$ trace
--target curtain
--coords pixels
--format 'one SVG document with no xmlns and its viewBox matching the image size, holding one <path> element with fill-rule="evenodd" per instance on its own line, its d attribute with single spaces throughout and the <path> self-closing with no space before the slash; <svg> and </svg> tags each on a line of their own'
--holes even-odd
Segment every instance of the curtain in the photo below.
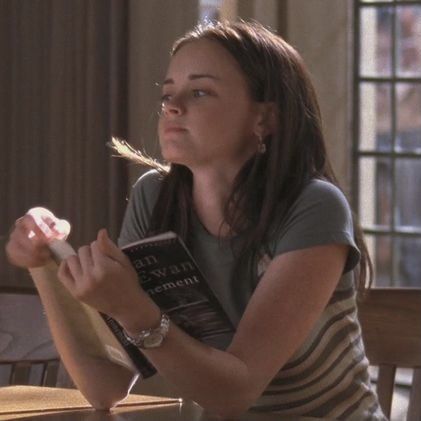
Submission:
<svg viewBox="0 0 421 421">
<path fill-rule="evenodd" d="M 108 227 L 111 236 L 116 239 L 126 203 L 128 181 L 126 164 L 112 155 L 106 144 L 112 136 L 127 137 L 127 88 L 128 2 L 124 0 L 0 0 L 0 172 L 0 233 L 1 237 L 0 268 L 0 285 L 31 286 L 31 281 L 25 271 L 15 269 L 6 262 L 4 248 L 10 228 L 18 217 L 34 206 L 46 206 L 59 216 L 68 219 L 72 224 L 71 243 L 76 247 L 88 243 L 94 239 L 99 228 Z"/>
</svg>

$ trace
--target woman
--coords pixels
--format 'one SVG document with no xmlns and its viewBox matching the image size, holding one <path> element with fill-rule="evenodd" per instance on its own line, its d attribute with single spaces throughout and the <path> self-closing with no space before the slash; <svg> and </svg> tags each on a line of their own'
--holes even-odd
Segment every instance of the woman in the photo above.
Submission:
<svg viewBox="0 0 421 421">
<path fill-rule="evenodd" d="M 123 254 L 102 229 L 92 244 L 81 249 L 60 266 L 59 278 L 74 296 L 118 320 L 130 338 L 138 339 L 140 333 L 152 328 L 161 332 L 161 342 L 154 348 L 142 347 L 142 351 L 160 373 L 186 397 L 194 400 L 209 411 L 225 417 L 237 416 L 249 408 L 283 414 L 363 420 L 384 420 L 376 398 L 370 386 L 365 355 L 356 314 L 356 290 L 363 290 L 369 260 L 358 229 L 354 230 L 350 209 L 336 182 L 326 155 L 316 97 L 303 63 L 297 52 L 282 39 L 257 24 L 237 23 L 219 23 L 196 28 L 175 43 L 166 78 L 162 85 L 162 108 L 158 130 L 163 157 L 170 165 L 168 169 L 156 163 L 156 168 L 142 176 L 134 187 L 118 242 L 123 245 L 147 235 L 172 229 L 184 238 L 237 329 L 229 343 L 210 347 L 190 337 L 170 322 L 169 330 L 162 329 L 163 316 L 157 306 L 138 285 L 135 272 Z M 56 342 L 73 380 L 95 407 L 109 407 L 125 397 L 135 379 L 132 374 L 119 367 L 88 359 L 81 350 L 66 351 L 72 337 L 56 327 Z M 46 239 L 27 215 L 19 221 L 7 247 L 10 261 L 26 267 L 43 265 L 48 258 Z M 36 232 L 35 238 L 27 240 L 29 230 Z M 103 376 L 112 376 L 113 382 L 103 382 Z M 148 159 L 139 154 L 137 159 L 145 163 Z M 360 270 L 353 272 L 360 260 Z"/>
</svg>

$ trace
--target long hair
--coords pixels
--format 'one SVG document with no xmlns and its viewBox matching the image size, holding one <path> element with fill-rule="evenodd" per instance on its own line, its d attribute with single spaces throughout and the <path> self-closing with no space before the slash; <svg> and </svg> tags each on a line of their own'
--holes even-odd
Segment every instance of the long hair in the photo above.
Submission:
<svg viewBox="0 0 421 421">
<path fill-rule="evenodd" d="M 225 48 L 238 63 L 246 78 L 251 96 L 257 102 L 274 103 L 277 109 L 277 131 L 263 139 L 267 149 L 266 153 L 254 155 L 238 173 L 224 211 L 225 221 L 234 233 L 242 232 L 245 239 L 237 258 L 234 279 L 241 279 L 241 273 L 246 267 L 249 271 L 266 247 L 273 233 L 273 221 L 285 218 L 288 211 L 310 180 L 317 178 L 329 181 L 340 188 L 328 158 L 322 131 L 321 115 L 314 88 L 302 59 L 295 49 L 282 39 L 258 23 L 243 22 L 219 22 L 199 25 L 174 43 L 171 54 L 176 54 L 185 44 L 204 39 L 215 41 Z M 187 240 L 188 236 L 191 204 L 192 176 L 188 168 L 173 163 L 164 178 L 157 206 L 154 210 L 150 226 L 151 232 L 174 230 Z M 372 266 L 358 221 L 354 216 L 355 240 L 361 252 L 360 266 L 356 269 L 357 290 L 362 291 L 371 283 Z"/>
</svg>

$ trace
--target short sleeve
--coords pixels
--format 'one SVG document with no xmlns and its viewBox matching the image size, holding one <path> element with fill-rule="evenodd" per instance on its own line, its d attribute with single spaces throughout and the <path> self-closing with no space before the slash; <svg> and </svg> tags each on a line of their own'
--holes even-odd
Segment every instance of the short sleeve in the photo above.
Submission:
<svg viewBox="0 0 421 421">
<path fill-rule="evenodd" d="M 360 252 L 357 247 L 354 238 L 354 234 L 352 213 L 349 204 L 341 190 L 331 183 L 320 180 L 312 180 L 305 188 L 292 207 L 284 221 L 278 230 L 274 243 L 274 256 L 291 251 L 320 245 L 335 244 L 342 244 L 349 245 L 349 252 L 344 270 L 344 274 L 353 269 L 358 263 L 360 259 Z"/>
<path fill-rule="evenodd" d="M 155 170 L 151 170 L 144 174 L 137 180 L 132 189 L 130 197 L 123 220 L 122 226 L 118 240 L 118 244 L 120 247 L 136 241 L 144 237 L 148 229 L 153 209 L 158 198 L 160 189 L 162 176 Z"/>
</svg>

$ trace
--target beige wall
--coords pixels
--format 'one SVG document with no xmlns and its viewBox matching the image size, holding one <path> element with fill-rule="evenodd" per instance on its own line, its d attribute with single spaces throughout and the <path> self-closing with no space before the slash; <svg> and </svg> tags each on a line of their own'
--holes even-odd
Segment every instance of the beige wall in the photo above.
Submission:
<svg viewBox="0 0 421 421">
<path fill-rule="evenodd" d="M 176 39 L 194 26 L 197 21 L 198 12 L 196 0 L 129 0 L 129 71 L 128 94 L 129 100 L 128 115 L 128 140 L 134 147 L 141 148 L 143 144 L 149 155 L 158 156 L 158 149 L 156 129 L 160 90 L 156 83 L 163 80 L 169 59 L 169 54 L 171 46 Z M 130 185 L 138 177 L 142 170 L 139 166 L 129 166 Z"/>
<path fill-rule="evenodd" d="M 352 91 L 351 78 L 351 27 L 352 9 L 349 0 L 288 0 L 287 11 L 287 36 L 289 41 L 302 55 L 311 73 L 318 95 L 323 117 L 324 127 L 329 153 L 335 170 L 346 192 L 350 191 L 351 151 L 351 95 Z"/>
</svg>

